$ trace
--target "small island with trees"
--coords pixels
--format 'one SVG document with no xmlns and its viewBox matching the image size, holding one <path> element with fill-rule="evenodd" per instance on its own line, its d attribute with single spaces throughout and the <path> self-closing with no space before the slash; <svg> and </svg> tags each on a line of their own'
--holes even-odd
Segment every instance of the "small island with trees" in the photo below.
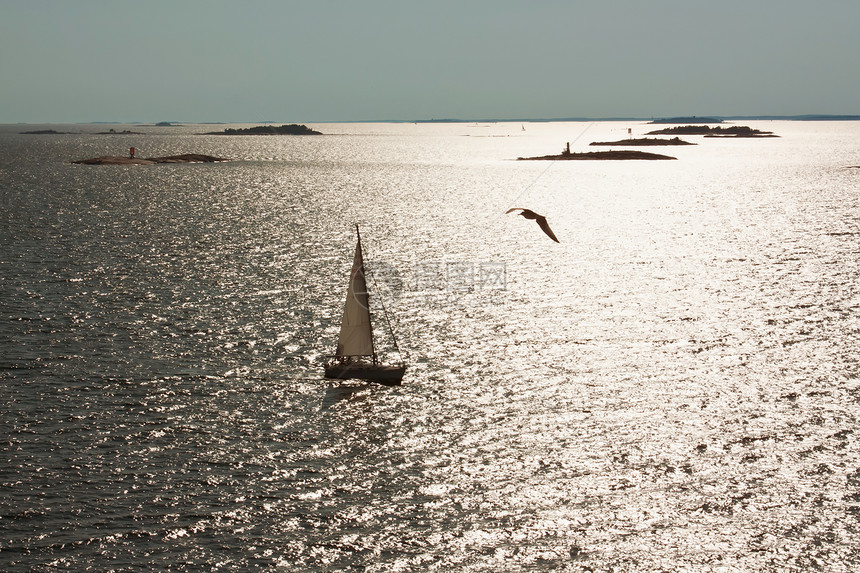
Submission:
<svg viewBox="0 0 860 573">
<path fill-rule="evenodd" d="M 266 125 L 247 128 L 228 128 L 219 132 L 208 132 L 203 135 L 322 135 L 321 132 L 311 129 L 304 125 L 294 124 L 288 124 L 290 125 L 272 126 Z"/>
<path fill-rule="evenodd" d="M 769 137 L 780 137 L 770 132 L 753 129 L 747 126 L 729 126 L 729 127 L 701 125 L 685 125 L 648 132 L 646 135 L 703 135 L 706 137 L 731 137 L 746 138 Z"/>
</svg>

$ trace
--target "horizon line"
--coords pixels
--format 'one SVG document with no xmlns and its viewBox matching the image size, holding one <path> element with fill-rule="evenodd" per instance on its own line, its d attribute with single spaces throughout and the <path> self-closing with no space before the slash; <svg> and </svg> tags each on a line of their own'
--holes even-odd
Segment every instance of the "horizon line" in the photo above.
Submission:
<svg viewBox="0 0 860 573">
<path fill-rule="evenodd" d="M 451 118 L 348 120 L 270 120 L 244 121 L 177 121 L 171 120 L 149 121 L 138 120 L 132 121 L 108 121 L 100 120 L 63 122 L 49 121 L 34 122 L 30 121 L 5 122 L 1 125 L 81 125 L 94 124 L 117 125 L 186 125 L 259 124 L 296 123 L 328 124 L 335 123 L 512 123 L 519 122 L 540 123 L 563 122 L 602 122 L 625 121 L 654 121 L 665 122 L 673 120 L 689 121 L 726 120 L 774 120 L 819 121 L 835 120 L 846 121 L 860 121 L 860 114 L 806 114 L 784 115 L 765 114 L 751 115 L 730 115 L 708 114 L 710 115 L 655 116 L 563 117 L 551 118 L 529 117 L 517 118 Z"/>
</svg>

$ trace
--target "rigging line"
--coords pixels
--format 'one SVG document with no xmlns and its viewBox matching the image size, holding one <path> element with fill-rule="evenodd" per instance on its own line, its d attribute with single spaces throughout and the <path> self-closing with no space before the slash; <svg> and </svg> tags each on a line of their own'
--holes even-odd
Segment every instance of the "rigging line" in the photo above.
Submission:
<svg viewBox="0 0 860 573">
<path fill-rule="evenodd" d="M 527 186 L 509 203 L 509 208 L 513 207 L 516 202 L 532 188 L 535 184 L 557 161 L 555 160 L 551 160 L 548 166 Z M 592 122 L 585 126 L 585 128 L 569 143 L 574 143 L 580 139 L 594 124 L 593 120 Z M 506 208 L 503 212 L 507 212 Z"/>
<path fill-rule="evenodd" d="M 377 283 L 373 272 L 368 270 L 364 262 L 363 251 L 362 255 L 363 271 L 366 278 L 368 275 L 373 283 L 374 290 L 379 293 L 378 298 L 383 311 L 383 315 L 387 324 L 396 350 L 402 364 L 403 360 L 403 356 L 399 346 L 384 303 L 382 292 Z M 368 306 L 369 304 L 369 292 L 368 295 Z M 356 223 L 356 228 L 358 231 L 358 226 Z"/>
<path fill-rule="evenodd" d="M 402 353 L 397 342 L 396 337 L 385 307 L 382 294 L 375 279 L 374 273 L 370 272 L 369 274 L 375 290 L 380 293 L 378 297 L 383 310 L 383 316 L 384 316 L 390 332 L 395 348 L 396 349 L 401 362 L 403 362 L 403 358 Z"/>
</svg>

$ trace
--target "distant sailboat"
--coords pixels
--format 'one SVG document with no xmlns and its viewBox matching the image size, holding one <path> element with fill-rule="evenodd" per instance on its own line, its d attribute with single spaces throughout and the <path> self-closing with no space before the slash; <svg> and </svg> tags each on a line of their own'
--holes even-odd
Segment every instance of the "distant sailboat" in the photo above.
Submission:
<svg viewBox="0 0 860 573">
<path fill-rule="evenodd" d="M 405 372 L 405 363 L 396 366 L 380 364 L 374 344 L 368 293 L 359 229 L 356 223 L 357 243 L 346 298 L 340 333 L 335 354 L 325 367 L 325 377 L 336 379 L 357 379 L 373 381 L 386 385 L 399 385 Z M 394 339 L 395 348 L 400 352 Z"/>
</svg>

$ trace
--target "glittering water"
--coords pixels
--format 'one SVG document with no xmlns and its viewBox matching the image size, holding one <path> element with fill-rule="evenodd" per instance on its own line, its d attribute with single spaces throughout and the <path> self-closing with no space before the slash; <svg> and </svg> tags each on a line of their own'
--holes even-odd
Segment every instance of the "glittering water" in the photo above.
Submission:
<svg viewBox="0 0 860 573">
<path fill-rule="evenodd" d="M 779 139 L 731 140 L 688 137 L 696 146 L 660 149 L 678 162 L 516 162 L 515 157 L 588 149 L 588 142 L 639 135 L 651 127 L 627 123 L 387 125 L 319 125 L 324 137 L 226 137 L 195 135 L 211 127 L 137 128 L 147 135 L 18 135 L 19 125 L 0 128 L 0 567 L 5 570 L 244 569 L 410 571 L 854 570 L 860 567 L 860 462 L 858 456 L 860 301 L 860 172 L 859 123 L 746 122 L 781 135 Z M 332 384 L 322 379 L 321 363 L 334 347 L 354 242 L 352 222 L 360 222 L 369 261 L 409 366 L 402 388 Z M 69 160 L 124 152 L 133 145 L 142 157 L 197 152 L 236 159 L 219 165 L 73 166 Z M 561 243 L 555 245 L 533 222 L 503 212 L 514 205 L 545 214 Z"/>
</svg>

